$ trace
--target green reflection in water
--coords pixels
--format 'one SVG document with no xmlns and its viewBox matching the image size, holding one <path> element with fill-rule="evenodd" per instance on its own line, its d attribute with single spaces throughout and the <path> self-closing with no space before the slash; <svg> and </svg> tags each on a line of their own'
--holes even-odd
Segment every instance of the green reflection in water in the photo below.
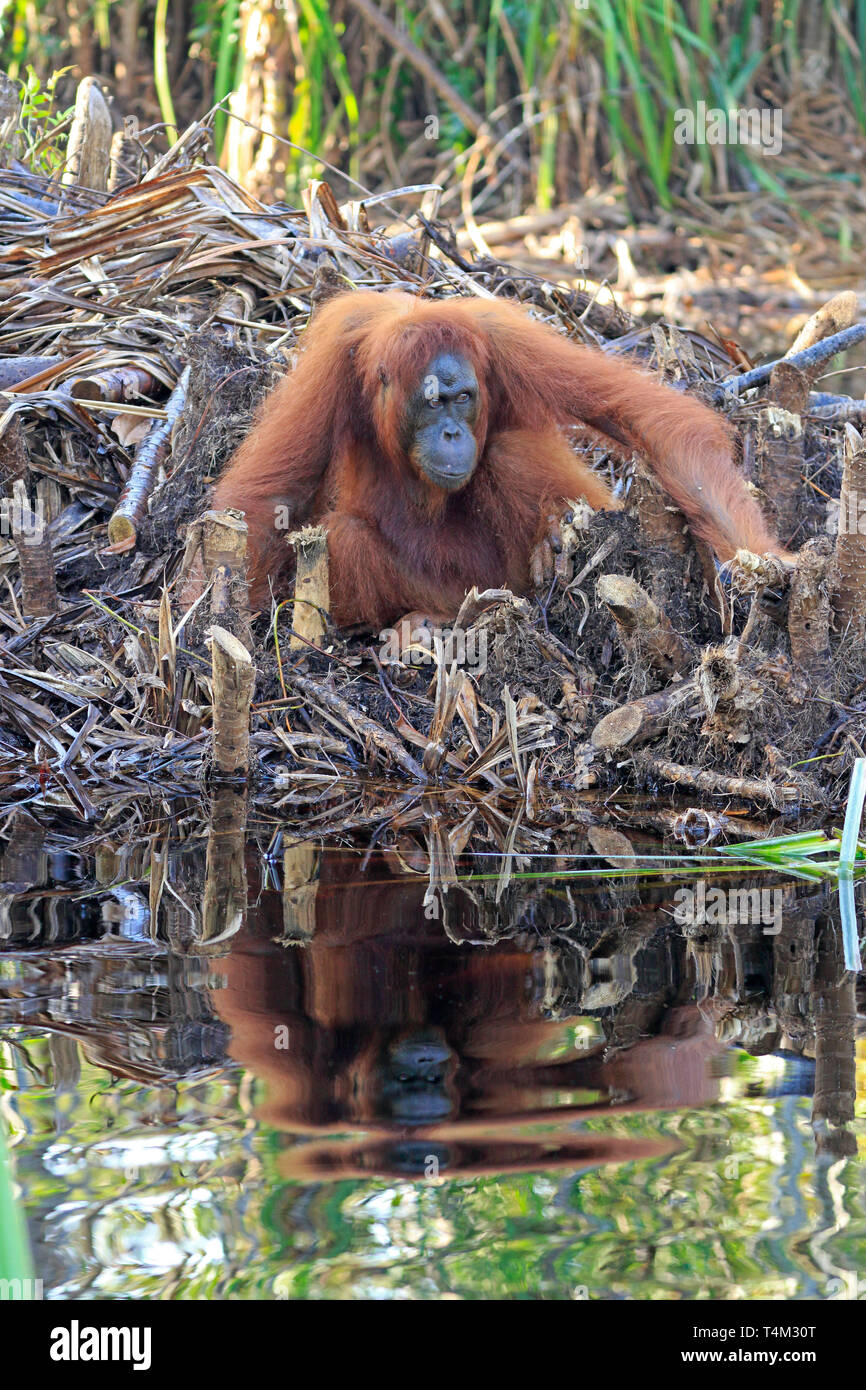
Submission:
<svg viewBox="0 0 866 1390">
<path fill-rule="evenodd" d="M 14 1170 L 24 1191 L 37 1268 L 49 1297 L 314 1298 L 401 1299 L 443 1298 L 820 1298 L 857 1296 L 855 1270 L 866 1261 L 866 1207 L 857 1157 L 821 1164 L 815 1159 L 808 1098 L 768 1095 L 772 1060 L 739 1056 L 714 1107 L 619 1114 L 607 1111 L 568 1126 L 568 1133 L 619 1143 L 620 1162 L 422 1181 L 375 1177 L 303 1182 L 286 1180 L 285 1171 L 303 1160 L 309 1137 L 280 1133 L 254 1117 L 262 1086 L 240 1068 L 171 1089 L 113 1080 L 74 1046 L 60 1067 L 47 1037 L 12 1028 L 3 1047 L 5 1114 L 12 1121 Z M 359 1131 L 331 1139 L 358 1149 Z M 629 1147 L 644 1145 L 655 1156 L 628 1158 Z"/>
</svg>

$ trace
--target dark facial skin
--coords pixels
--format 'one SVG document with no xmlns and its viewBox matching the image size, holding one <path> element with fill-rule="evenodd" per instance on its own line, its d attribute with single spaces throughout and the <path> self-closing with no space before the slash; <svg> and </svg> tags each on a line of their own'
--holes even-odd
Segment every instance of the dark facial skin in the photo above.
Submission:
<svg viewBox="0 0 866 1390">
<path fill-rule="evenodd" d="M 432 1123 L 449 1114 L 455 1105 L 451 1090 L 456 1059 L 438 1028 L 419 1026 L 411 1032 L 393 1040 L 388 1048 L 381 1071 L 381 1089 L 382 1111 L 403 1124 Z"/>
<path fill-rule="evenodd" d="M 447 492 L 456 492 L 467 485 L 477 465 L 478 451 L 473 429 L 478 415 L 478 385 L 472 365 L 462 356 L 445 352 L 440 354 L 429 364 L 417 389 L 408 399 L 405 421 L 407 452 L 418 470 L 435 486 Z"/>
</svg>

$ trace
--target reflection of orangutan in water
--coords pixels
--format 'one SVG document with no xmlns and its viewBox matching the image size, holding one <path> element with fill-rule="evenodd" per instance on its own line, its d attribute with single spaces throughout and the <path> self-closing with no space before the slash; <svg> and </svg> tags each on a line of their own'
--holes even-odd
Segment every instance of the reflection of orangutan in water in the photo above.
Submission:
<svg viewBox="0 0 866 1390">
<path fill-rule="evenodd" d="M 707 1104 L 716 1097 L 717 1083 L 708 1078 L 707 1057 L 718 1050 L 694 1008 L 657 1009 L 653 1027 L 663 1015 L 666 1037 L 648 1038 L 605 1065 L 601 1033 L 596 1047 L 576 1055 L 568 1021 L 547 1021 L 540 1014 L 546 986 L 546 952 L 523 953 L 509 941 L 489 948 L 454 947 L 436 921 L 425 920 L 422 905 L 425 881 L 405 875 L 392 878 L 378 856 L 359 884 L 357 856 L 326 855 L 315 905 L 315 934 L 310 944 L 275 944 L 283 929 L 281 898 L 266 891 L 219 968 L 227 987 L 213 992 L 213 1004 L 232 1030 L 231 1054 L 267 1083 L 259 1117 L 279 1128 L 312 1137 L 286 1157 L 294 1177 L 389 1172 L 418 1177 L 443 1171 L 498 1171 L 577 1165 L 664 1152 L 656 1143 L 574 1133 L 573 1120 L 606 1110 L 613 1093 L 630 1108 Z M 478 935 L 472 903 L 460 894 L 453 903 L 465 936 Z M 540 1121 L 554 1128 L 542 1137 L 519 1127 Z M 354 1142 L 339 1138 L 355 1128 L 364 1131 Z M 570 1101 L 571 1090 L 581 1091 L 580 1105 Z M 676 1040 L 676 1068 L 669 1056 Z"/>
</svg>

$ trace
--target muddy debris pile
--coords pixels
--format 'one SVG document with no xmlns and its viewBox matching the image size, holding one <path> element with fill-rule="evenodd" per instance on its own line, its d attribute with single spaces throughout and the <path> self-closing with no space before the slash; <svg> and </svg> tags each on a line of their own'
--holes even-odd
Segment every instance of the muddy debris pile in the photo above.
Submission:
<svg viewBox="0 0 866 1390">
<path fill-rule="evenodd" d="M 490 261 L 466 261 L 447 226 L 413 215 L 400 235 L 386 235 L 407 199 L 338 205 L 326 183 L 310 183 L 303 210 L 263 206 L 197 154 L 195 130 L 131 184 L 97 191 L 34 174 L 10 159 L 0 171 L 0 484 L 4 498 L 0 542 L 0 799 L 42 817 L 57 812 L 108 821 L 133 799 L 191 794 L 208 779 L 240 788 L 306 833 L 339 822 L 375 823 L 387 798 L 418 815 L 426 790 L 454 797 L 452 817 L 483 800 L 507 826 L 560 823 L 581 796 L 681 791 L 693 802 L 772 816 L 826 813 L 841 799 L 866 732 L 866 537 L 859 520 L 866 491 L 866 445 L 860 432 L 866 402 L 817 391 L 817 378 L 834 354 L 864 339 L 854 295 L 840 295 L 813 316 L 784 360 L 740 373 L 734 349 L 667 324 L 637 325 L 606 303 Z M 398 288 L 434 297 L 501 293 L 578 341 L 634 358 L 678 389 L 694 391 L 732 419 L 742 443 L 742 467 L 777 533 L 799 555 L 795 567 L 743 552 L 721 570 L 640 462 L 609 458 L 586 432 L 574 438 L 620 494 L 623 511 L 596 515 L 578 500 L 567 515 L 554 578 L 544 591 L 521 597 L 501 590 L 469 593 L 453 629 L 441 634 L 393 632 L 346 638 L 327 619 L 327 538 L 296 534 L 299 598 L 283 594 L 271 614 L 250 614 L 245 598 L 245 525 L 238 514 L 207 512 L 209 486 L 248 427 L 254 406 L 290 365 L 298 337 L 320 301 L 347 287 Z M 198 553 L 213 581 L 193 612 L 179 605 L 180 578 Z"/>
</svg>

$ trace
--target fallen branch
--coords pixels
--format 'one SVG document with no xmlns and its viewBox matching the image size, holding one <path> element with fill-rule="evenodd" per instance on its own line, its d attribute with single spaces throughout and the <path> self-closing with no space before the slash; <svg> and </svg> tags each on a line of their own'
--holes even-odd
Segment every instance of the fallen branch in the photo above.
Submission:
<svg viewBox="0 0 866 1390">
<path fill-rule="evenodd" d="M 716 795 L 733 796 L 778 805 L 800 800 L 803 794 L 799 787 L 789 784 L 778 785 L 766 780 L 725 776 L 661 759 L 648 758 L 641 764 L 650 774 L 675 785 Z"/>
<path fill-rule="evenodd" d="M 420 765 L 405 749 L 397 738 L 334 692 L 322 685 L 293 671 L 286 679 L 310 699 L 318 701 L 344 724 L 354 728 L 361 743 L 369 742 L 391 758 L 410 776 L 418 782 L 427 782 L 427 776 Z"/>
<path fill-rule="evenodd" d="M 711 398 L 717 403 L 768 381 L 773 370 L 782 360 L 805 371 L 824 364 L 837 354 L 844 351 L 862 341 L 866 338 L 866 323 L 856 325 L 836 334 L 793 356 L 774 360 L 740 375 L 728 379 L 716 385 Z"/>
<path fill-rule="evenodd" d="M 672 718 L 693 720 L 701 716 L 703 710 L 699 703 L 691 703 L 697 695 L 697 681 L 693 678 L 668 686 L 663 690 L 640 698 L 615 709 L 601 719 L 590 735 L 591 746 L 598 751 L 612 753 L 628 747 L 633 748 L 657 737 L 666 730 Z"/>
<path fill-rule="evenodd" d="M 155 423 L 137 449 L 133 468 L 108 524 L 109 542 L 116 544 L 126 541 L 134 545 L 137 541 L 138 530 L 146 514 L 148 502 L 156 482 L 159 468 L 168 454 L 173 430 L 180 418 L 185 404 L 191 369 L 187 365 L 166 404 L 166 418 Z"/>
</svg>

